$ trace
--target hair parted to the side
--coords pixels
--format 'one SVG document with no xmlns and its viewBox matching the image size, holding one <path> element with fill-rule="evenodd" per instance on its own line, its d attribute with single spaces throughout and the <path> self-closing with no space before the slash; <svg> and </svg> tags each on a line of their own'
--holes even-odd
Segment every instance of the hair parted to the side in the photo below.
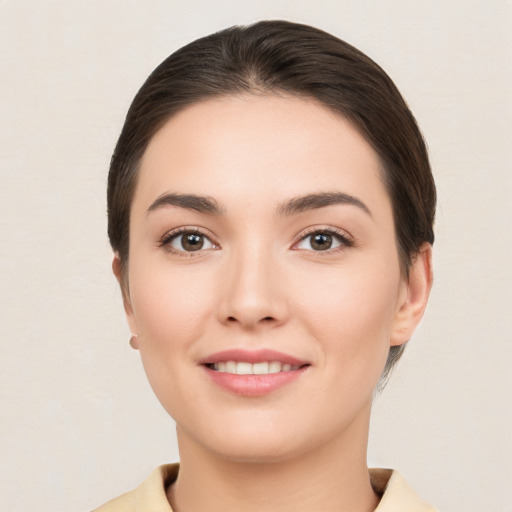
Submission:
<svg viewBox="0 0 512 512">
<path fill-rule="evenodd" d="M 112 158 L 108 180 L 108 234 L 112 248 L 119 254 L 123 271 L 127 267 L 129 256 L 129 234 L 130 208 L 136 186 L 140 161 L 152 137 L 172 115 L 189 105 L 215 97 L 244 94 L 288 94 L 315 100 L 348 119 L 379 155 L 382 167 L 382 177 L 392 201 L 397 246 L 402 272 L 406 275 L 413 259 L 424 242 L 434 243 L 433 225 L 436 201 L 436 193 L 425 143 L 413 116 L 395 85 L 383 70 L 367 56 L 347 43 L 323 31 L 309 26 L 282 21 L 263 21 L 247 26 L 236 26 L 199 39 L 181 48 L 164 60 L 151 74 L 136 95 L 130 107 Z M 391 347 L 382 378 L 384 382 L 405 348 L 401 346 Z"/>
</svg>

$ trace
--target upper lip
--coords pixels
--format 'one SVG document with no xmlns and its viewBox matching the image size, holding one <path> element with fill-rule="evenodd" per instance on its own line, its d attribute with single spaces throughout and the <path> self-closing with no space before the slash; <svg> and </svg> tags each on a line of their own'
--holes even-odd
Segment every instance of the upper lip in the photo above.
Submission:
<svg viewBox="0 0 512 512">
<path fill-rule="evenodd" d="M 212 354 L 200 360 L 199 363 L 203 365 L 231 361 L 253 363 L 278 361 L 284 364 L 289 364 L 295 366 L 302 366 L 308 364 L 306 360 L 301 360 L 295 357 L 285 353 L 270 349 L 246 350 L 248 349 L 229 349 Z"/>
</svg>

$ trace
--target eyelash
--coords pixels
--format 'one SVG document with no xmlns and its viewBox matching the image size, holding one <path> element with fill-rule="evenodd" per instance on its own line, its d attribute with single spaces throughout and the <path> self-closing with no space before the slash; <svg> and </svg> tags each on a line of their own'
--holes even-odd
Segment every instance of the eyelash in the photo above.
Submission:
<svg viewBox="0 0 512 512">
<path fill-rule="evenodd" d="M 331 236 L 341 244 L 338 247 L 325 249 L 326 250 L 307 250 L 317 256 L 322 256 L 332 254 L 354 246 L 356 241 L 349 235 L 346 232 L 336 228 L 331 227 L 327 228 L 318 227 L 314 227 L 304 233 L 303 232 L 295 243 L 294 241 L 292 248 L 296 247 L 300 243 L 306 240 L 307 238 L 317 234 L 321 234 Z M 306 250 L 308 249 L 294 249 L 297 250 Z"/>
<path fill-rule="evenodd" d="M 321 228 L 315 227 L 306 232 L 301 234 L 298 238 L 292 245 L 292 249 L 297 250 L 306 250 L 320 256 L 337 252 L 355 246 L 355 241 L 346 232 L 332 227 L 326 228 Z M 219 245 L 213 241 L 211 236 L 196 227 L 192 228 L 182 227 L 171 231 L 165 234 L 159 241 L 159 247 L 163 247 L 168 251 L 180 256 L 189 257 L 194 256 L 195 252 L 200 253 L 206 250 L 214 250 L 219 248 Z M 184 234 L 193 235 L 197 235 L 203 237 L 211 243 L 213 247 L 206 249 L 201 249 L 194 251 L 179 250 L 174 248 L 169 244 Z M 330 236 L 337 240 L 340 244 L 338 247 L 321 250 L 312 250 L 295 248 L 298 244 L 317 234 L 321 234 Z"/>
<path fill-rule="evenodd" d="M 218 249 L 219 245 L 212 240 L 212 236 L 195 227 L 181 227 L 166 233 L 160 240 L 158 245 L 168 251 L 179 256 L 188 257 L 194 256 L 196 252 L 200 253 L 206 250 L 213 250 Z M 170 244 L 184 234 L 189 235 L 195 235 L 203 237 L 211 243 L 213 247 L 206 249 L 200 249 L 196 251 L 190 251 L 175 249 Z"/>
</svg>

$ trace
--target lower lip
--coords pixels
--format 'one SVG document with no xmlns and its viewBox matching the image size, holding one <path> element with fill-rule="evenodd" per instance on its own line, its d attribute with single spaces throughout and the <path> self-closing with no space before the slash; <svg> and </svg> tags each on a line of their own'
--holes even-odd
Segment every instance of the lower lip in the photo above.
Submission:
<svg viewBox="0 0 512 512">
<path fill-rule="evenodd" d="M 206 366 L 202 366 L 214 383 L 227 390 L 237 395 L 258 397 L 271 393 L 295 381 L 305 372 L 308 367 L 302 367 L 296 370 L 260 375 L 241 375 L 221 372 L 211 369 Z"/>
</svg>

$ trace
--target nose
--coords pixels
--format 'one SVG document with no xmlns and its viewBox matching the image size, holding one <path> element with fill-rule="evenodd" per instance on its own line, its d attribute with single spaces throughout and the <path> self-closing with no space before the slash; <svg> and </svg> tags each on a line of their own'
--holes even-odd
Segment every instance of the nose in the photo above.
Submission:
<svg viewBox="0 0 512 512">
<path fill-rule="evenodd" d="M 230 260 L 225 262 L 222 279 L 223 285 L 223 292 L 218 305 L 218 317 L 220 322 L 226 325 L 236 325 L 247 330 L 260 329 L 264 327 L 276 327 L 281 325 L 288 319 L 288 308 L 285 293 L 285 286 L 274 258 L 268 252 L 262 253 L 254 247 L 243 254 L 234 255 Z"/>
</svg>

